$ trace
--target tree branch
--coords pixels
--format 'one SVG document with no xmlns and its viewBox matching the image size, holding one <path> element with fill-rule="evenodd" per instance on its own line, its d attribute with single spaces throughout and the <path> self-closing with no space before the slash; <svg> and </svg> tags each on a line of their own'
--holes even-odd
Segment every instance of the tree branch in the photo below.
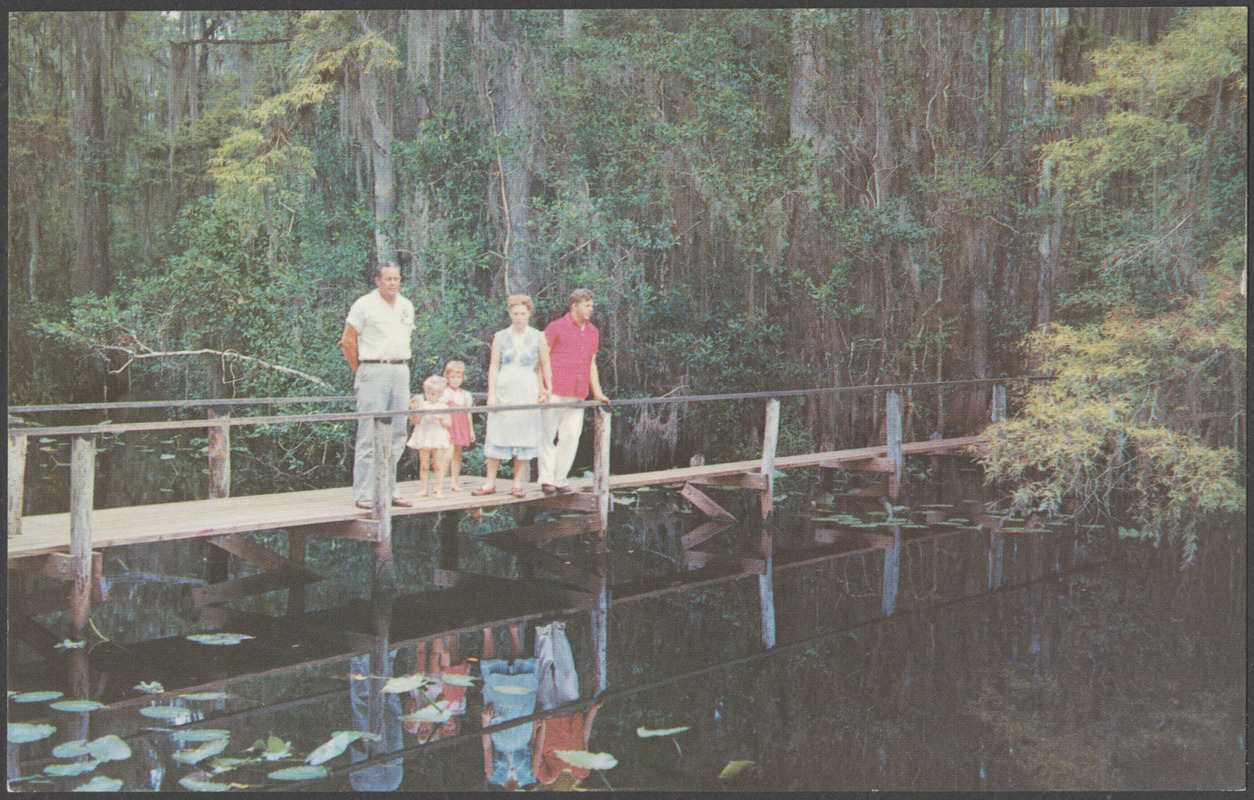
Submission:
<svg viewBox="0 0 1254 800">
<path fill-rule="evenodd" d="M 280 37 L 276 38 L 255 40 L 239 39 L 222 39 L 204 38 L 182 41 L 177 41 L 171 40 L 170 44 L 176 46 L 184 46 L 202 44 L 253 45 L 263 45 L 283 43 L 292 41 L 292 37 Z"/>
<path fill-rule="evenodd" d="M 332 390 L 335 388 L 321 379 L 298 370 L 278 365 L 271 364 L 260 359 L 231 351 L 221 351 L 207 348 L 194 350 L 166 351 L 151 351 L 144 347 L 145 353 L 131 348 L 102 344 L 101 349 L 123 353 L 129 357 L 126 363 L 116 369 L 109 369 L 110 373 L 119 373 L 136 360 L 146 359 L 204 355 L 215 355 L 225 359 L 231 358 L 252 362 L 262 367 L 286 374 L 295 376 Z"/>
</svg>

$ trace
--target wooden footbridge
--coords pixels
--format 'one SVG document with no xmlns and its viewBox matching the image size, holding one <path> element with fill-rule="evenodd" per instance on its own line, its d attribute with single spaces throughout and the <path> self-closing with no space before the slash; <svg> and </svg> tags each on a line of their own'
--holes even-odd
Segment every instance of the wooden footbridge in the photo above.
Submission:
<svg viewBox="0 0 1254 800">
<path fill-rule="evenodd" d="M 227 552 L 261 567 L 262 573 L 226 582 L 224 573 L 200 592 L 196 605 L 210 606 L 251 594 L 296 586 L 322 578 L 304 563 L 307 536 L 331 536 L 368 541 L 374 546 L 374 583 L 392 583 L 392 519 L 404 515 L 470 511 L 504 505 L 583 512 L 543 523 L 523 525 L 477 538 L 558 576 L 546 586 L 591 611 L 595 628 L 603 629 L 609 602 L 607 525 L 613 490 L 659 485 L 682 486 L 682 494 L 711 520 L 683 537 L 686 565 L 695 571 L 686 586 L 707 570 L 726 567 L 725 559 L 694 548 L 720 532 L 734 517 L 702 490 L 709 487 L 740 488 L 759 494 L 763 521 L 773 512 L 773 475 L 778 468 L 815 467 L 883 472 L 894 496 L 901 481 L 905 456 L 971 452 L 982 444 L 979 436 L 902 443 L 900 389 L 993 383 L 991 419 L 1005 416 L 1005 386 L 999 381 L 960 381 L 716 396 L 664 398 L 563 404 L 594 408 L 594 477 L 572 482 L 572 492 L 547 496 L 531 483 L 521 499 L 508 493 L 509 481 L 498 481 L 497 493 L 475 497 L 467 491 L 415 500 L 411 508 L 392 506 L 393 488 L 410 497 L 417 482 L 394 483 L 395 475 L 379 469 L 371 511 L 355 507 L 349 487 L 230 498 L 230 429 L 237 426 L 358 420 L 374 426 L 376 450 L 387 463 L 394 419 L 408 414 L 333 413 L 248 417 L 217 414 L 223 401 L 185 402 L 176 405 L 206 407 L 207 419 L 112 424 L 16 427 L 12 415 L 57 410 L 104 410 L 160 404 L 101 404 L 88 406 L 10 408 L 8 569 L 61 579 L 69 584 L 67 603 L 74 635 L 85 638 L 92 603 L 107 599 L 102 586 L 103 548 L 193 538 L 204 539 L 223 558 Z M 612 476 L 610 469 L 610 429 L 612 408 L 653 403 L 681 403 L 755 398 L 766 400 L 761 459 Z M 209 430 L 209 499 L 110 509 L 93 509 L 96 436 L 137 431 L 165 431 L 183 429 Z M 886 391 L 887 442 L 880 446 L 780 456 L 776 452 L 781 397 L 846 391 Z M 69 513 L 23 516 L 22 510 L 26 444 L 29 437 L 72 436 Z M 774 646 L 771 539 L 763 528 L 757 551 L 731 565 L 741 574 L 758 574 L 762 598 L 764 646 Z M 590 572 L 575 568 L 540 547 L 546 540 L 594 534 Z M 455 558 L 436 567 L 437 584 L 452 588 L 469 581 L 504 580 L 460 573 Z M 288 533 L 287 555 L 269 551 L 243 534 L 278 529 Z M 597 666 L 604 679 L 604 651 Z M 478 406 L 470 413 L 489 413 Z"/>
</svg>

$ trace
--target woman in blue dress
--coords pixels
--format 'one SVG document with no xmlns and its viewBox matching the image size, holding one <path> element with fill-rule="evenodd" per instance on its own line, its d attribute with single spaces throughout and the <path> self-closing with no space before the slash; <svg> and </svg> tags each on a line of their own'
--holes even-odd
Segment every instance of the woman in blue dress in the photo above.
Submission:
<svg viewBox="0 0 1254 800">
<path fill-rule="evenodd" d="M 547 340 L 540 331 L 529 325 L 532 312 L 532 301 L 528 295 L 510 295 L 507 299 L 511 327 L 496 333 L 493 338 L 488 378 L 487 406 L 546 403 L 550 392 L 551 372 Z M 483 486 L 472 491 L 473 495 L 480 496 L 496 492 L 496 476 L 501 460 L 512 459 L 514 468 L 512 494 L 523 498 L 522 478 L 526 462 L 538 457 L 543 425 L 540 409 L 489 412 L 485 432 L 486 481 Z"/>
</svg>

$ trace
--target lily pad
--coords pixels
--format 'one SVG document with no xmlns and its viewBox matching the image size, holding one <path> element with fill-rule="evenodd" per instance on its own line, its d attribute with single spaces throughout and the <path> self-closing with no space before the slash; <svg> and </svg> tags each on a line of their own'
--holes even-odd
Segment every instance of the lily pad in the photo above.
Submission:
<svg viewBox="0 0 1254 800">
<path fill-rule="evenodd" d="M 231 787 L 227 784 L 219 783 L 196 778 L 191 776 L 187 776 L 178 780 L 178 784 L 189 791 L 228 791 Z"/>
<path fill-rule="evenodd" d="M 53 748 L 52 755 L 57 758 L 74 758 L 84 756 L 89 754 L 85 739 L 81 739 L 63 743 Z"/>
<path fill-rule="evenodd" d="M 56 649 L 78 649 L 86 646 L 86 642 L 67 639 L 53 646 Z"/>
<path fill-rule="evenodd" d="M 51 709 L 66 712 L 84 712 L 96 710 L 104 707 L 104 704 L 96 701 L 84 700 L 67 700 L 49 704 Z"/>
<path fill-rule="evenodd" d="M 190 711 L 187 707 L 181 706 L 158 705 L 140 708 L 139 713 L 150 718 L 168 720 L 172 720 L 190 716 Z"/>
<path fill-rule="evenodd" d="M 10 744 L 28 743 L 41 740 L 50 736 L 57 730 L 54 726 L 46 724 L 7 723 L 7 739 Z"/>
<path fill-rule="evenodd" d="M 101 762 L 94 760 L 83 761 L 64 763 L 56 763 L 45 766 L 43 772 L 47 774 L 62 777 L 73 777 L 81 775 L 85 773 L 94 771 Z"/>
<path fill-rule="evenodd" d="M 220 739 L 229 739 L 231 731 L 224 729 L 217 729 L 201 728 L 197 729 L 184 730 L 175 732 L 172 737 L 174 741 L 179 743 L 190 742 L 205 742 Z"/>
<path fill-rule="evenodd" d="M 265 740 L 258 740 L 252 749 L 255 752 L 260 752 L 262 757 L 268 761 L 273 761 L 288 757 L 292 754 L 292 743 L 284 741 L 276 735 L 271 735 Z"/>
<path fill-rule="evenodd" d="M 255 763 L 261 759 L 256 758 L 214 758 L 210 765 L 213 774 L 218 774 L 234 770 L 238 767 L 246 764 Z"/>
<path fill-rule="evenodd" d="M 506 684 L 491 687 L 492 691 L 507 695 L 514 695 L 521 696 L 533 693 L 534 690 L 522 687 Z"/>
<path fill-rule="evenodd" d="M 644 727 L 638 727 L 636 732 L 639 738 L 644 738 L 675 735 L 690 729 L 690 726 L 682 726 L 682 727 L 654 730 L 648 729 Z"/>
<path fill-rule="evenodd" d="M 210 701 L 227 698 L 229 695 L 225 692 L 217 691 L 215 692 L 204 692 L 179 695 L 182 699 L 194 701 Z"/>
<path fill-rule="evenodd" d="M 332 738 L 315 749 L 306 759 L 307 764 L 316 766 L 332 759 L 343 753 L 350 743 L 361 738 L 367 738 L 373 741 L 379 741 L 381 737 L 375 734 L 359 731 L 340 731 L 332 733 Z"/>
<path fill-rule="evenodd" d="M 63 693 L 58 691 L 40 691 L 36 692 L 28 692 L 12 695 L 11 699 L 15 702 L 19 703 L 46 702 L 51 700 L 55 700 L 63 696 Z"/>
<path fill-rule="evenodd" d="M 446 673 L 439 676 L 440 680 L 446 685 L 458 687 L 473 687 L 475 684 L 475 679 L 468 675 Z"/>
<path fill-rule="evenodd" d="M 188 640 L 208 645 L 236 645 L 246 640 L 253 639 L 253 636 L 234 633 L 216 633 L 212 634 L 198 634 L 185 636 Z"/>
<path fill-rule="evenodd" d="M 581 750 L 558 750 L 553 752 L 558 758 L 574 767 L 599 770 L 608 770 L 616 766 L 618 762 L 615 757 L 607 753 L 592 753 Z"/>
<path fill-rule="evenodd" d="M 329 770 L 321 766 L 305 765 L 303 766 L 296 766 L 278 770 L 267 775 L 272 779 L 279 780 L 298 781 L 324 777 L 329 774 Z"/>
<path fill-rule="evenodd" d="M 402 721 L 407 722 L 415 721 L 420 722 L 445 723 L 454 715 L 448 709 L 449 701 L 441 700 L 398 718 Z"/>
<path fill-rule="evenodd" d="M 383 693 L 401 693 L 410 691 L 431 682 L 424 673 L 416 673 L 414 674 L 392 678 L 385 682 L 381 690 Z"/>
<path fill-rule="evenodd" d="M 96 792 L 109 792 L 120 791 L 123 785 L 123 781 L 119 779 L 111 778 L 104 776 L 95 776 L 87 783 L 75 788 L 73 791 Z"/>
<path fill-rule="evenodd" d="M 139 691 L 151 694 L 159 694 L 165 692 L 164 688 L 160 682 L 142 682 L 133 688 Z"/>
<path fill-rule="evenodd" d="M 633 505 L 637 500 L 637 498 L 633 496 L 619 495 L 611 495 L 614 504 L 619 505 Z"/>
<path fill-rule="evenodd" d="M 730 780 L 735 779 L 747 770 L 755 766 L 756 762 L 749 760 L 739 760 L 729 762 L 720 773 L 719 779 Z"/>
<path fill-rule="evenodd" d="M 86 749 L 92 757 L 101 761 L 122 761 L 130 758 L 132 754 L 131 748 L 124 740 L 113 734 L 108 734 L 86 744 Z"/>
<path fill-rule="evenodd" d="M 209 757 L 219 755 L 228 745 L 228 739 L 214 739 L 195 749 L 176 752 L 173 757 L 177 762 L 193 765 Z"/>
</svg>

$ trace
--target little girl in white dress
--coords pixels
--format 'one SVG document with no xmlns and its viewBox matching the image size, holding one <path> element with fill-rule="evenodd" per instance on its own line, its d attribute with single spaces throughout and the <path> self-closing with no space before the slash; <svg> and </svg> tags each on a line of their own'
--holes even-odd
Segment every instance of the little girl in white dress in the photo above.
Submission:
<svg viewBox="0 0 1254 800">
<path fill-rule="evenodd" d="M 406 446 L 417 451 L 420 465 L 420 489 L 415 496 L 422 499 L 428 495 L 429 472 L 432 459 L 434 458 L 436 475 L 433 497 L 444 498 L 443 483 L 448 460 L 452 447 L 450 435 L 451 415 L 447 413 L 441 414 L 412 415 L 410 419 L 415 428 Z M 413 395 L 409 405 L 410 410 L 448 409 L 447 402 L 441 402 L 441 396 L 448 386 L 447 379 L 433 374 L 423 382 L 423 395 Z"/>
</svg>

